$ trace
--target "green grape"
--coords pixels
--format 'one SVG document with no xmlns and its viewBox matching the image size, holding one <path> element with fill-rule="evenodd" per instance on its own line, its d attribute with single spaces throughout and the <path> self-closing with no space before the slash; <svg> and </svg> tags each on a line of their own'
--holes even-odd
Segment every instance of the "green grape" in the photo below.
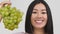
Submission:
<svg viewBox="0 0 60 34">
<path fill-rule="evenodd" d="M 5 6 L 1 8 L 0 9 L 0 14 L 1 14 L 3 18 L 3 22 L 6 29 L 11 30 L 17 29 L 19 24 L 22 20 L 23 12 L 19 11 L 21 10 L 16 9 L 16 7 L 13 7 L 13 8 L 9 6 Z"/>
<path fill-rule="evenodd" d="M 9 15 L 9 12 L 7 8 L 2 8 L 1 7 L 0 12 L 3 18 L 4 17 Z"/>
<path fill-rule="evenodd" d="M 19 26 L 15 24 L 14 26 L 17 30 L 18 27 Z"/>
<path fill-rule="evenodd" d="M 8 24 L 7 29 L 12 30 L 16 29 L 13 27 L 15 26 L 10 25 L 9 26 Z"/>
<path fill-rule="evenodd" d="M 0 10 L 4 12 L 2 14 L 4 18 L 3 19 L 4 24 L 6 29 L 13 30 L 19 27 L 18 26 L 18 25 L 22 20 L 23 13 L 18 10 L 14 7 L 15 8 L 7 7 L 2 8 L 5 10 Z"/>
<path fill-rule="evenodd" d="M 22 18 L 18 18 L 17 20 L 18 24 L 21 20 L 22 22 Z"/>
</svg>

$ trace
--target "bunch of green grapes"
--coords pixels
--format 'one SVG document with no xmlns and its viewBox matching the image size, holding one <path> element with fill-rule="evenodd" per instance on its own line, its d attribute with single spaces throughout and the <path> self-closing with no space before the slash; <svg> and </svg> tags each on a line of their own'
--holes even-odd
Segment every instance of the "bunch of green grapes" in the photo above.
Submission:
<svg viewBox="0 0 60 34">
<path fill-rule="evenodd" d="M 6 29 L 13 30 L 16 28 L 18 28 L 18 24 L 22 21 L 23 12 L 22 12 L 14 7 L 13 8 L 9 6 L 5 6 L 5 7 L 0 8 L 0 13 L 2 16 L 4 25 Z"/>
</svg>

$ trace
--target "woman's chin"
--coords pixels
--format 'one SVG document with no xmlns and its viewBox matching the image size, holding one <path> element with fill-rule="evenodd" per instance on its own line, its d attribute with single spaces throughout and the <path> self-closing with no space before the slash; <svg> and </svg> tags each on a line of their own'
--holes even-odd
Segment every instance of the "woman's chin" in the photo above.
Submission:
<svg viewBox="0 0 60 34">
<path fill-rule="evenodd" d="M 46 26 L 44 25 L 35 25 L 34 28 L 44 28 Z"/>
<path fill-rule="evenodd" d="M 36 27 L 34 28 L 40 29 L 45 27 L 40 26 L 42 27 Z"/>
</svg>

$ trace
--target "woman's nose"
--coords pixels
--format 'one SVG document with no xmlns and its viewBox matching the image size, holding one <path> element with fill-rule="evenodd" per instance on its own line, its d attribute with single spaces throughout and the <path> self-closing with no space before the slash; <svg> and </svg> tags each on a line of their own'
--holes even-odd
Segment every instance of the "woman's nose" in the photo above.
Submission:
<svg viewBox="0 0 60 34">
<path fill-rule="evenodd" d="M 37 17 L 41 18 L 39 17 L 42 17 L 42 15 L 43 14 L 39 13 L 38 12 Z"/>
</svg>

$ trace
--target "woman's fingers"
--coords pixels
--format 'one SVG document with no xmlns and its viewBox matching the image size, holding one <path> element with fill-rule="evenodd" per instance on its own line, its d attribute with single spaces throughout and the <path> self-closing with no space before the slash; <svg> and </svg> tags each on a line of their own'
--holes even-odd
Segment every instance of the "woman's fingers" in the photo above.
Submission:
<svg viewBox="0 0 60 34">
<path fill-rule="evenodd" d="M 6 1 L 1 3 L 4 5 L 5 4 L 11 5 L 11 2 L 10 1 Z"/>
<path fill-rule="evenodd" d="M 2 7 L 7 4 L 7 5 L 11 5 L 11 2 L 9 1 L 3 1 L 5 2 L 0 2 L 0 7 Z"/>
</svg>

